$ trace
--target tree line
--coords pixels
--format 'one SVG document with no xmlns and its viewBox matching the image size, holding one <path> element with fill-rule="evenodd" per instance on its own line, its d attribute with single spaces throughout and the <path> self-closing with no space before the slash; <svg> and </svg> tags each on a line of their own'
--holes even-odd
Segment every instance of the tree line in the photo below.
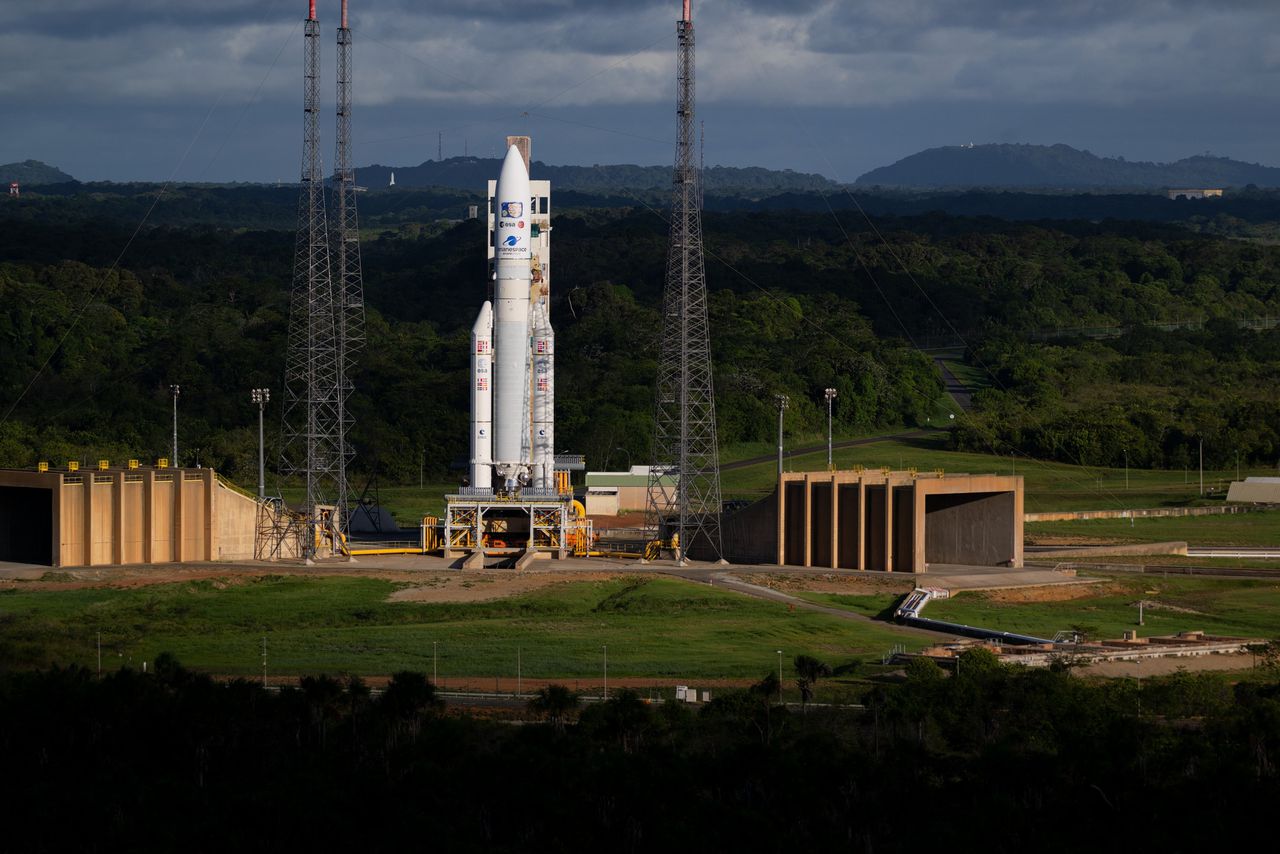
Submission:
<svg viewBox="0 0 1280 854">
<path fill-rule="evenodd" d="M 585 706 L 562 685 L 543 689 L 517 724 L 449 706 L 421 673 L 398 673 L 376 694 L 360 678 L 308 677 L 274 692 L 246 679 L 222 683 L 161 656 L 151 674 L 125 669 L 100 678 L 80 668 L 0 675 L 0 789 L 10 813 L 5 842 L 16 850 L 259 850 L 416 845 L 454 851 L 579 850 L 588 845 L 636 852 L 704 842 L 717 849 L 919 851 L 922 844 L 945 844 L 953 850 L 1220 850 L 1257 841 L 1280 789 L 1280 685 L 1272 675 L 1233 684 L 1218 676 L 1177 675 L 1143 680 L 1094 680 L 1073 674 L 1070 662 L 1039 670 L 1005 667 L 983 650 L 971 650 L 950 676 L 925 659 L 911 662 L 901 682 L 868 681 L 861 708 L 810 706 L 805 713 L 779 704 L 775 672 L 748 689 L 723 691 L 695 711 L 683 702 L 650 703 L 629 689 Z"/>
</svg>

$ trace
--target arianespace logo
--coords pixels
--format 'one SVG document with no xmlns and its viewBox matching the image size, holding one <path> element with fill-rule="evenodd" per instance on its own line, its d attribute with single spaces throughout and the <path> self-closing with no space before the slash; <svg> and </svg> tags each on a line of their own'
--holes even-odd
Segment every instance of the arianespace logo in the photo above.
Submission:
<svg viewBox="0 0 1280 854">
<path fill-rule="evenodd" d="M 518 218 L 522 216 L 523 212 L 523 202 L 503 202 L 501 205 L 501 216 L 508 218 Z"/>
<path fill-rule="evenodd" d="M 509 247 L 516 247 L 519 242 L 519 237 L 516 235 L 508 235 L 503 241 L 503 245 Z"/>
</svg>

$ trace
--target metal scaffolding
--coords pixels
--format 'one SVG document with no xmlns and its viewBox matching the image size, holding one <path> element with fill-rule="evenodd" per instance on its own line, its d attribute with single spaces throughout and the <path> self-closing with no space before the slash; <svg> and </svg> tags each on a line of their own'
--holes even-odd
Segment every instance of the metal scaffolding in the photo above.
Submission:
<svg viewBox="0 0 1280 854">
<path fill-rule="evenodd" d="M 677 138 L 669 248 L 660 343 L 660 357 L 656 391 L 653 454 L 648 487 L 647 522 L 664 539 L 678 534 L 678 560 L 695 549 L 719 560 L 723 555 L 720 519 L 722 509 L 701 218 L 702 199 L 701 176 L 694 149 L 695 103 L 694 29 L 688 0 L 677 26 Z M 664 479 L 673 473 L 678 477 L 675 490 L 664 484 Z"/>
<path fill-rule="evenodd" d="M 351 375 L 355 365 L 355 355 L 365 344 L 365 318 L 354 170 L 351 147 L 352 105 L 352 37 L 347 21 L 347 0 L 341 0 L 341 25 L 337 30 L 337 97 L 333 224 L 331 230 L 334 252 L 333 281 L 337 306 L 335 316 L 337 326 L 338 444 L 343 464 L 338 471 L 337 493 L 339 506 L 345 508 L 351 505 L 352 490 L 348 481 L 346 467 L 355 456 L 350 440 L 352 418 L 347 406 L 352 388 Z M 343 517 L 344 532 L 347 519 Z"/>
<path fill-rule="evenodd" d="M 305 482 L 302 542 L 306 559 L 316 556 L 317 526 L 346 530 L 346 462 L 344 400 L 341 387 L 344 346 L 340 340 L 339 303 L 331 278 L 329 238 L 326 215 L 324 179 L 319 143 L 319 85 L 320 63 L 319 26 L 312 2 L 304 33 L 304 138 L 299 209 L 284 386 L 280 471 L 281 477 L 299 477 Z"/>
</svg>

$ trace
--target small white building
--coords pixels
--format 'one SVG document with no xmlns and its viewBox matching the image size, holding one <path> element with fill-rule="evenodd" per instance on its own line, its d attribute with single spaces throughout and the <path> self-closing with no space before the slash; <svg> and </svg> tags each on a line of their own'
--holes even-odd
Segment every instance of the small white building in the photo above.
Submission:
<svg viewBox="0 0 1280 854">
<path fill-rule="evenodd" d="M 1192 188 L 1188 189 L 1169 189 L 1167 192 L 1168 198 L 1173 200 L 1182 199 L 1201 199 L 1222 197 L 1224 193 L 1223 188 Z"/>
</svg>

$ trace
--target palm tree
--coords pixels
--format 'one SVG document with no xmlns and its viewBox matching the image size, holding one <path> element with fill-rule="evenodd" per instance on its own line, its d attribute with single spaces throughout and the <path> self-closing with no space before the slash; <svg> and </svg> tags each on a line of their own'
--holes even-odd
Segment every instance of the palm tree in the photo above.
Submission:
<svg viewBox="0 0 1280 854">
<path fill-rule="evenodd" d="M 829 665 L 813 657 L 802 654 L 796 656 L 793 661 L 794 670 L 799 674 L 796 683 L 801 693 L 802 705 L 802 711 L 807 711 L 807 703 L 813 698 L 816 682 L 821 678 L 830 676 L 832 671 Z"/>
<path fill-rule="evenodd" d="M 557 733 L 563 733 L 567 719 L 576 711 L 579 705 L 579 695 L 571 691 L 563 684 L 552 684 L 538 690 L 535 696 L 528 704 L 529 711 L 552 724 Z"/>
</svg>

